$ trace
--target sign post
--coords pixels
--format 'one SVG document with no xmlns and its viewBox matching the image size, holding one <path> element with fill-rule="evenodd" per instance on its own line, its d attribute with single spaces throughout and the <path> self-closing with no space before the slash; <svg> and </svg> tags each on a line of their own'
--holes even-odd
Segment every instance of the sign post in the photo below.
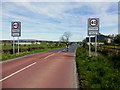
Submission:
<svg viewBox="0 0 120 90">
<path fill-rule="evenodd" d="M 14 42 L 15 42 L 14 37 L 13 38 L 13 54 L 15 54 Z"/>
<path fill-rule="evenodd" d="M 19 36 L 18 38 L 18 55 L 19 53 Z"/>
<path fill-rule="evenodd" d="M 19 38 L 21 35 L 21 22 L 11 22 L 11 35 L 13 38 L 13 54 L 15 54 L 14 45 L 14 37 L 18 37 L 18 55 L 19 53 Z"/>
<path fill-rule="evenodd" d="M 88 28 L 89 42 L 89 56 L 91 56 L 91 48 L 90 44 L 91 44 L 90 36 L 95 36 L 95 56 L 97 56 L 97 36 L 99 33 L 99 18 L 89 18 L 88 21 Z"/>
<path fill-rule="evenodd" d="M 89 35 L 89 55 L 91 58 L 91 37 Z"/>
<path fill-rule="evenodd" d="M 95 46 L 95 56 L 97 56 L 97 34 L 95 37 L 95 43 L 96 41 Z"/>
</svg>

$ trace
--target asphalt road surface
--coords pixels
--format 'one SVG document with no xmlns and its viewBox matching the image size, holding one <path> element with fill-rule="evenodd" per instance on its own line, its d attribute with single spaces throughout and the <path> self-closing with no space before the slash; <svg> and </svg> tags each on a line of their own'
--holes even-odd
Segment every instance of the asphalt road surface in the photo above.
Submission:
<svg viewBox="0 0 120 90">
<path fill-rule="evenodd" d="M 75 51 L 78 46 L 77 44 L 72 45 L 74 46 L 69 47 L 68 53 L 67 50 L 65 48 L 54 50 L 46 52 L 39 53 L 22 57 L 15 59 L 9 60 L 2 63 L 2 78 L 0 81 L 1 84 L 2 82 L 2 87 L 5 88 L 76 88 L 76 84 L 75 68 Z"/>
</svg>

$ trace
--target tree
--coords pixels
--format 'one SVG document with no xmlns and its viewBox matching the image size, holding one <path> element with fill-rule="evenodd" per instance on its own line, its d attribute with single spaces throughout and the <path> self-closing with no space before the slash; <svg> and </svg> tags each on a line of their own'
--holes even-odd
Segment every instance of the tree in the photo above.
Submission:
<svg viewBox="0 0 120 90">
<path fill-rule="evenodd" d="M 120 44 L 120 34 L 119 34 L 115 36 L 114 41 L 116 44 Z"/>
<path fill-rule="evenodd" d="M 88 47 L 86 39 L 85 38 L 82 42 L 82 46 L 86 48 Z"/>
<path fill-rule="evenodd" d="M 104 43 L 106 45 L 108 45 L 108 38 L 105 38 Z"/>
<path fill-rule="evenodd" d="M 60 39 L 60 41 L 65 42 L 67 49 L 69 45 L 69 41 L 72 35 L 71 32 L 64 32 L 64 33 Z"/>
<path fill-rule="evenodd" d="M 64 42 L 69 42 L 71 36 L 72 36 L 71 32 L 64 32 L 64 33 L 61 38 L 61 41 Z"/>
</svg>

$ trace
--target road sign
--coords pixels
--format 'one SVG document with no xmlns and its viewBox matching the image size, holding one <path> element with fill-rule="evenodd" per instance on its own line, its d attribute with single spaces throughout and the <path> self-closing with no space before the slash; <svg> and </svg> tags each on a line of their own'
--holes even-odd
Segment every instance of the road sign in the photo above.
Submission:
<svg viewBox="0 0 120 90">
<path fill-rule="evenodd" d="M 92 25 L 93 27 L 98 25 L 98 20 L 93 18 L 92 20 L 91 18 L 89 22 L 91 27 Z"/>
<path fill-rule="evenodd" d="M 11 22 L 11 35 L 13 38 L 13 54 L 15 54 L 14 41 L 15 43 L 14 38 L 14 37 L 18 37 L 18 55 L 19 53 L 19 38 L 21 35 L 21 22 Z"/>
<path fill-rule="evenodd" d="M 99 18 L 89 18 L 88 21 L 88 34 L 89 36 L 94 35 L 98 35 L 99 33 Z"/>
<path fill-rule="evenodd" d="M 11 22 L 11 36 L 16 37 L 20 37 L 21 35 L 21 22 Z"/>
<path fill-rule="evenodd" d="M 12 33 L 12 36 L 17 37 L 21 36 L 20 35 L 20 33 Z"/>
<path fill-rule="evenodd" d="M 99 33 L 99 18 L 89 18 L 88 21 L 88 28 L 89 42 L 89 56 L 91 56 L 91 37 L 90 36 L 94 35 L 95 37 L 95 54 L 97 57 L 97 36 Z"/>
<path fill-rule="evenodd" d="M 18 22 L 14 22 L 13 21 L 12 26 L 14 29 L 18 29 L 19 25 L 19 23 Z"/>
</svg>

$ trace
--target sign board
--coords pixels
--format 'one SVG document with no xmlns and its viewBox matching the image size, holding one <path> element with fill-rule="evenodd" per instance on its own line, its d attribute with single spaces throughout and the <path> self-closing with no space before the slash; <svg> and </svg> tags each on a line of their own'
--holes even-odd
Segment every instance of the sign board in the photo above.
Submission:
<svg viewBox="0 0 120 90">
<path fill-rule="evenodd" d="M 20 37 L 21 35 L 21 22 L 11 22 L 11 36 L 16 37 Z"/>
<path fill-rule="evenodd" d="M 89 37 L 91 35 L 98 35 L 99 33 L 99 18 L 89 18 L 88 21 L 88 33 Z"/>
</svg>

